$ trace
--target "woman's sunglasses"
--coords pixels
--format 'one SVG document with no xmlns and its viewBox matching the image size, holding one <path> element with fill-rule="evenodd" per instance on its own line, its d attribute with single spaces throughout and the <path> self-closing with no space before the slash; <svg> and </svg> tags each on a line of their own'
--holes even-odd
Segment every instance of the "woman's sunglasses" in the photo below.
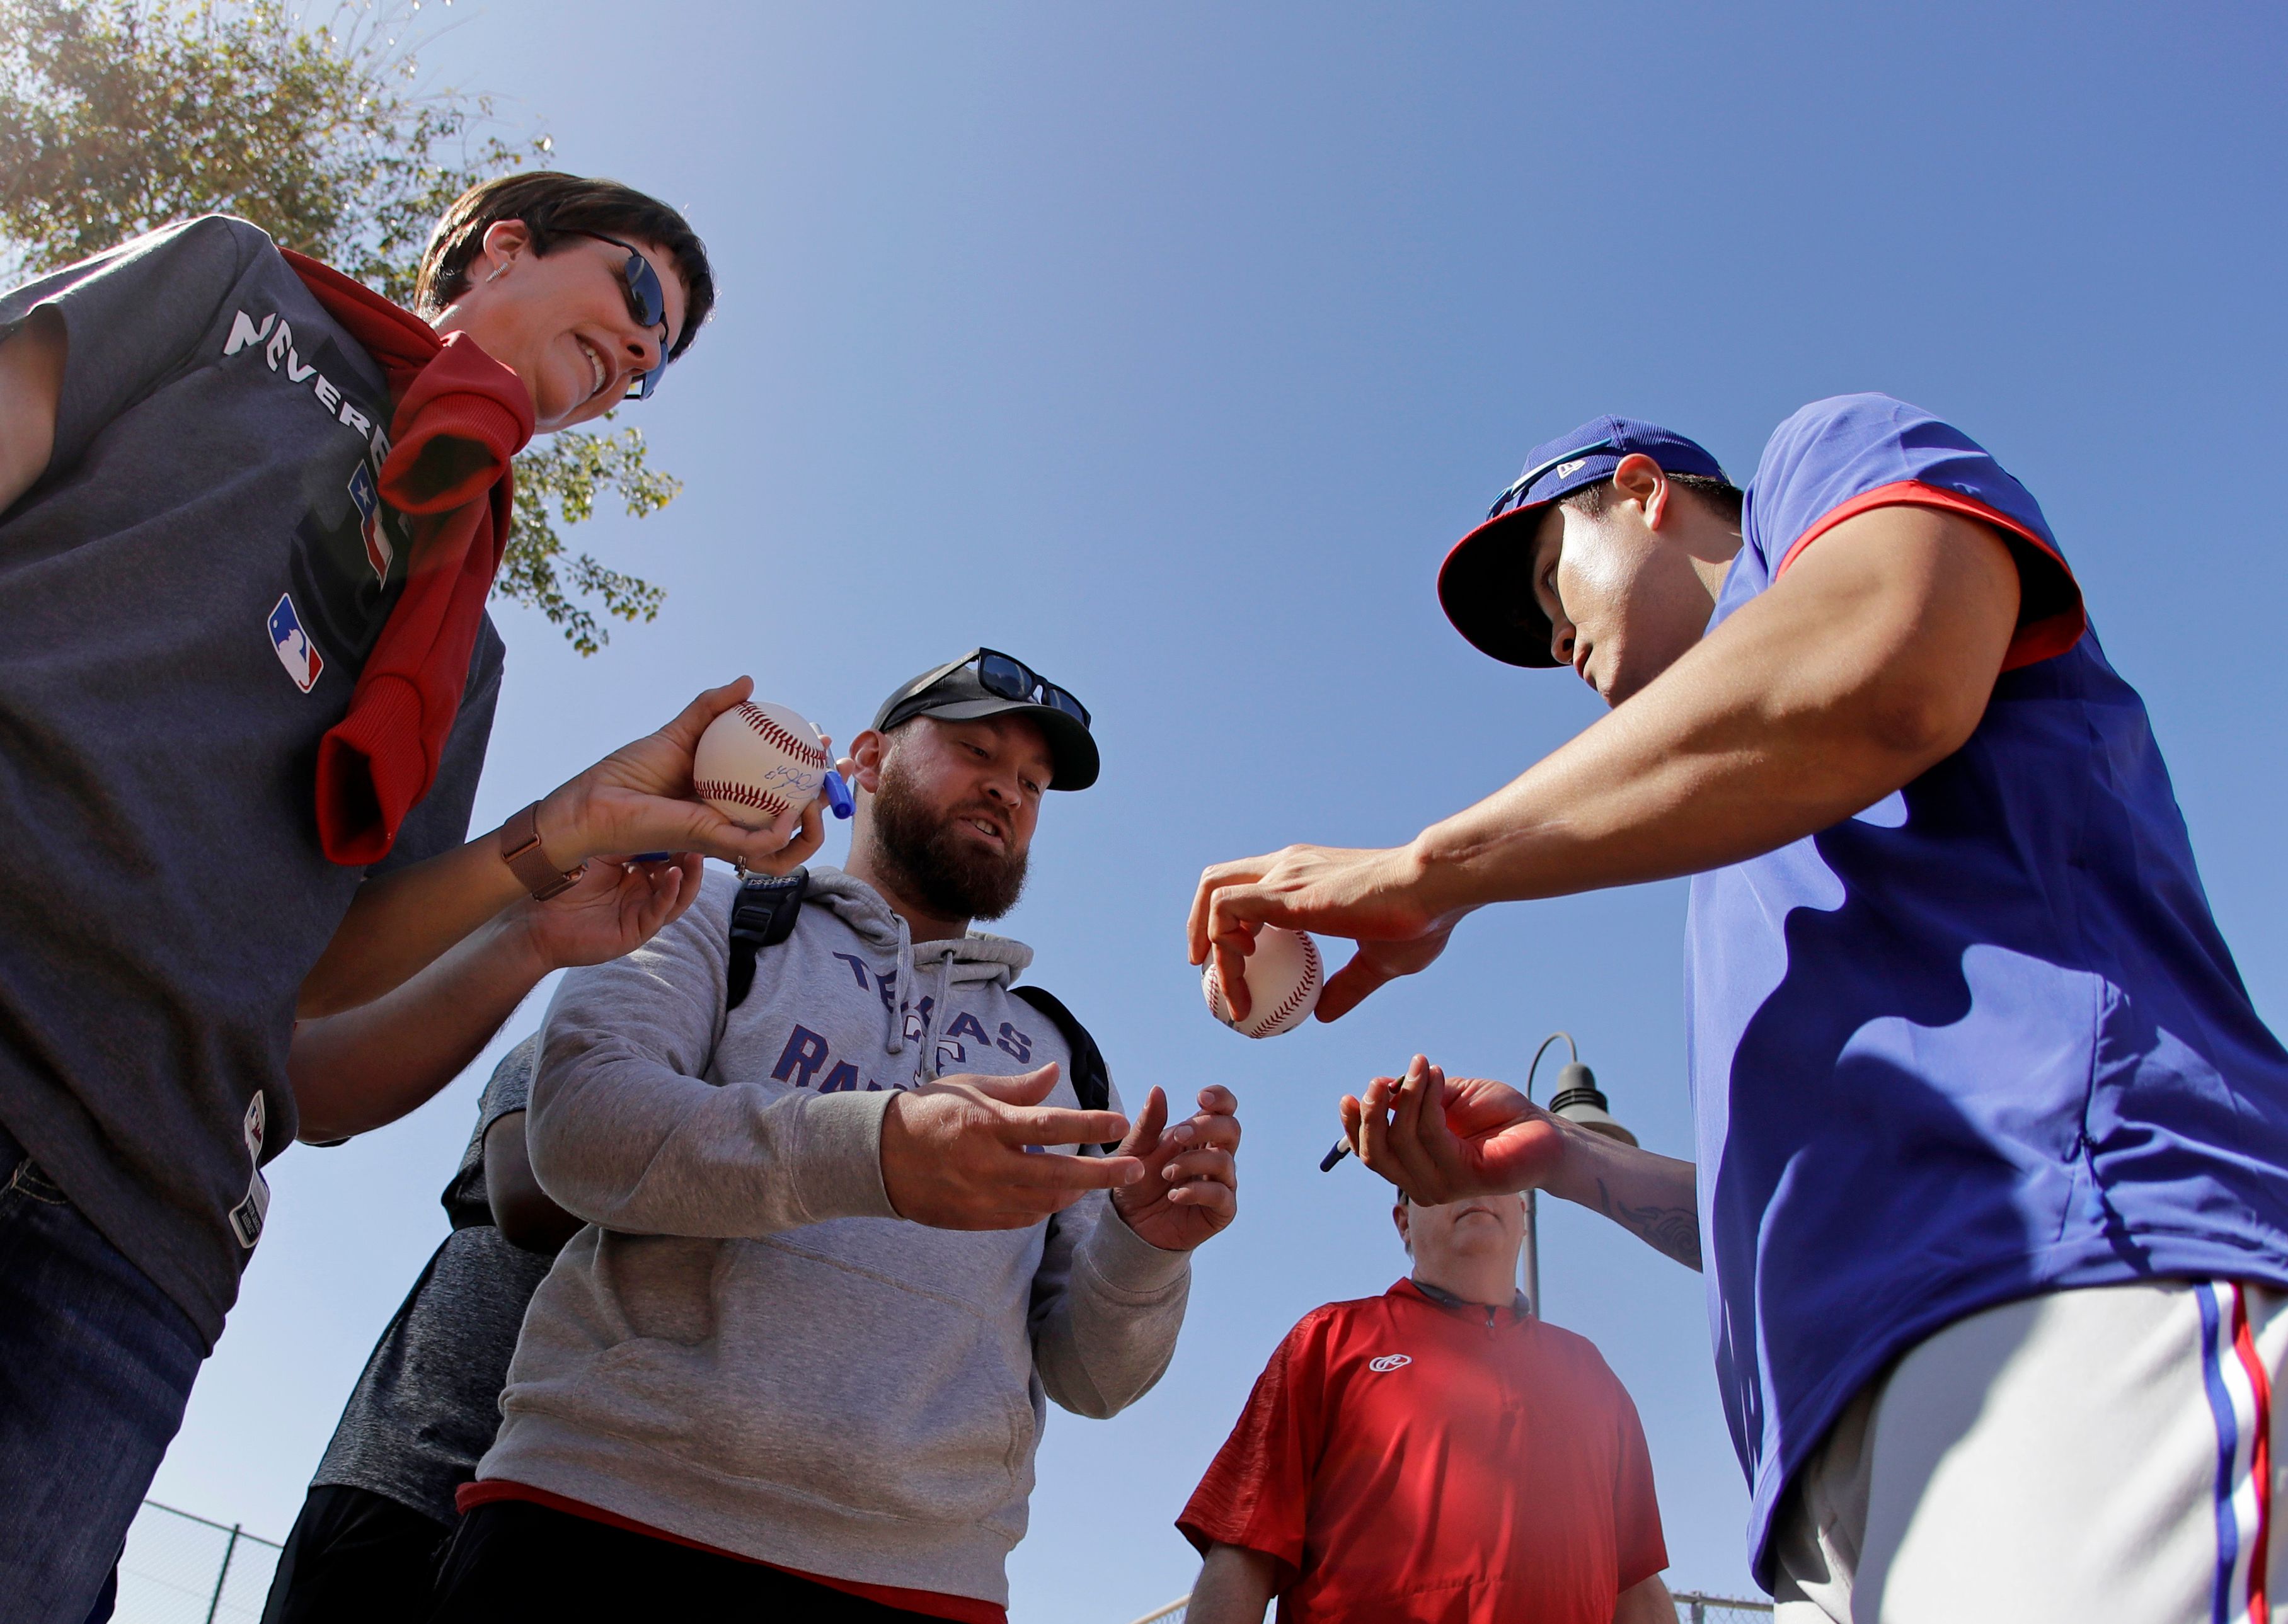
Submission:
<svg viewBox="0 0 2288 1624">
<path fill-rule="evenodd" d="M 658 365 L 631 378 L 624 400 L 648 400 L 670 362 L 665 333 L 666 305 L 663 282 L 648 259 L 638 250 L 620 240 L 594 232 L 575 230 L 568 234 L 584 236 L 624 250 L 628 256 L 622 267 L 624 297 L 632 317 L 642 327 L 661 329 L 661 359 Z"/>
</svg>

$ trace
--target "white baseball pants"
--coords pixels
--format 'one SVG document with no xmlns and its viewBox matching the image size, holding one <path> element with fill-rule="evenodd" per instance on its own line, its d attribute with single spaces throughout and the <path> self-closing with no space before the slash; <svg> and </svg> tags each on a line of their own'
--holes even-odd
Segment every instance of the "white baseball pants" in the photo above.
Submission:
<svg viewBox="0 0 2288 1624">
<path fill-rule="evenodd" d="M 1792 1484 L 1773 1529 L 1778 1624 L 2288 1624 L 2288 1555 L 2273 1507 L 2282 1505 L 2288 1451 L 2270 1402 L 2273 1387 L 2288 1382 L 2288 1295 L 2231 1282 L 2174 1282 L 2072 1290 L 2004 1305 L 1958 1321 L 1916 1345 L 1855 1398 Z"/>
</svg>

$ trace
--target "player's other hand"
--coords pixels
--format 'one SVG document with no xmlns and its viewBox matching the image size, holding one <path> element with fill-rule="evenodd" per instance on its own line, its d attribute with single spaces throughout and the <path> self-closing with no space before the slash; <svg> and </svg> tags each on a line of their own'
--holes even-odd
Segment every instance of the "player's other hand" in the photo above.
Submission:
<svg viewBox="0 0 2288 1624">
<path fill-rule="evenodd" d="M 741 864 L 750 872 L 783 875 L 810 859 L 823 843 L 824 791 L 804 808 L 792 836 L 744 829 L 695 796 L 692 765 L 699 738 L 715 718 L 751 696 L 752 680 L 743 677 L 701 693 L 666 725 L 618 749 L 551 794 L 541 804 L 537 826 L 549 862 L 567 869 L 596 854 L 658 851 L 696 853 Z"/>
<path fill-rule="evenodd" d="M 1108 1143 L 1130 1134 L 1130 1121 L 1118 1113 L 1043 1106 L 1040 1103 L 1055 1086 L 1060 1069 L 1053 1063 L 1016 1077 L 960 1074 L 893 1096 L 883 1119 L 880 1156 L 885 1186 L 894 1210 L 902 1217 L 933 1227 L 959 1230 L 1026 1228 L 1071 1205 L 1092 1189 L 1120 1187 L 1143 1177 L 1143 1166 L 1133 1154 L 1100 1158 L 1029 1151 L 1026 1147 Z"/>
<path fill-rule="evenodd" d="M 1242 960 L 1252 948 L 1255 931 L 1262 923 L 1352 939 L 1358 948 L 1348 963 L 1328 980 L 1316 1008 L 1317 1019 L 1334 1021 L 1393 978 L 1422 970 L 1440 955 L 1461 915 L 1434 913 L 1421 897 L 1421 866 L 1410 847 L 1356 850 L 1294 844 L 1273 855 L 1212 866 L 1202 874 L 1188 923 L 1190 963 L 1201 965 L 1213 953 L 1227 1000 L 1242 1020 L 1251 1010 Z"/>
<path fill-rule="evenodd" d="M 1448 1077 L 1418 1054 L 1402 1078 L 1376 1077 L 1362 1097 L 1346 1096 L 1339 1105 L 1346 1137 L 1362 1162 L 1423 1205 L 1440 1205 L 1477 1195 L 1521 1192 L 1545 1184 L 1554 1176 L 1565 1153 L 1566 1135 L 1558 1120 L 1506 1084 L 1485 1079 Z"/>
<path fill-rule="evenodd" d="M 641 946 L 687 909 L 699 893 L 703 866 L 701 857 L 689 852 L 664 861 L 636 862 L 616 858 L 590 860 L 586 873 L 569 889 L 549 900 L 524 899 L 505 912 L 502 923 L 522 933 L 542 972 L 609 962 Z"/>
<path fill-rule="evenodd" d="M 1183 1121 L 1167 1127 L 1167 1097 L 1159 1087 L 1151 1088 L 1143 1110 L 1118 1150 L 1121 1157 L 1136 1157 L 1145 1171 L 1141 1179 L 1114 1188 L 1110 1202 L 1132 1232 L 1155 1248 L 1169 1251 L 1188 1251 L 1227 1227 L 1236 1214 L 1236 1153 L 1241 1137 L 1235 1098 L 1227 1089 L 1212 1085 L 1197 1094 L 1199 1110 Z"/>
</svg>

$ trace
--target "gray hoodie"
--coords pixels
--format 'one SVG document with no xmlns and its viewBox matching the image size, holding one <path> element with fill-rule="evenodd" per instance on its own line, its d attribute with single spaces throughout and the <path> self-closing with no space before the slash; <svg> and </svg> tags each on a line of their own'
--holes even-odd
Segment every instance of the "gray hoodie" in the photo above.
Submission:
<svg viewBox="0 0 2288 1624">
<path fill-rule="evenodd" d="M 622 961 L 568 974 L 549 1010 L 528 1123 L 534 1168 L 553 1199 L 590 1223 L 565 1248 L 529 1307 L 502 1403 L 504 1423 L 477 1472 L 560 1494 L 702 1543 L 814 1574 L 1006 1602 L 1005 1557 L 1023 1535 L 1045 1396 L 1082 1414 L 1108 1417 L 1150 1389 L 1172 1356 L 1188 1289 L 1188 1259 L 1138 1240 L 1099 1192 L 1045 1224 L 1002 1232 L 937 1231 L 895 1218 L 882 1184 L 878 1151 L 883 1111 L 894 1090 L 959 1072 L 1013 1075 L 1069 1056 L 1055 1026 L 1008 990 L 1031 950 L 990 935 L 918 945 L 874 891 L 835 869 L 816 869 L 794 935 L 760 954 L 751 994 L 726 1017 L 729 879 L 712 874 L 686 916 Z M 1047 1103 L 1077 1104 L 1063 1077 Z"/>
</svg>

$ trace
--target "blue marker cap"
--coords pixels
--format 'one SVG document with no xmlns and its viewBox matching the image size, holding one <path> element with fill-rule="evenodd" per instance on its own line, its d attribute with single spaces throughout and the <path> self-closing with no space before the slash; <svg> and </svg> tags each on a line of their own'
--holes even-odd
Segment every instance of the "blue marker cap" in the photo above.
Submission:
<svg viewBox="0 0 2288 1624">
<path fill-rule="evenodd" d="M 830 810 L 837 818 L 846 820 L 853 816 L 854 803 L 848 786 L 839 772 L 830 768 L 823 780 L 823 788 Z"/>
</svg>

